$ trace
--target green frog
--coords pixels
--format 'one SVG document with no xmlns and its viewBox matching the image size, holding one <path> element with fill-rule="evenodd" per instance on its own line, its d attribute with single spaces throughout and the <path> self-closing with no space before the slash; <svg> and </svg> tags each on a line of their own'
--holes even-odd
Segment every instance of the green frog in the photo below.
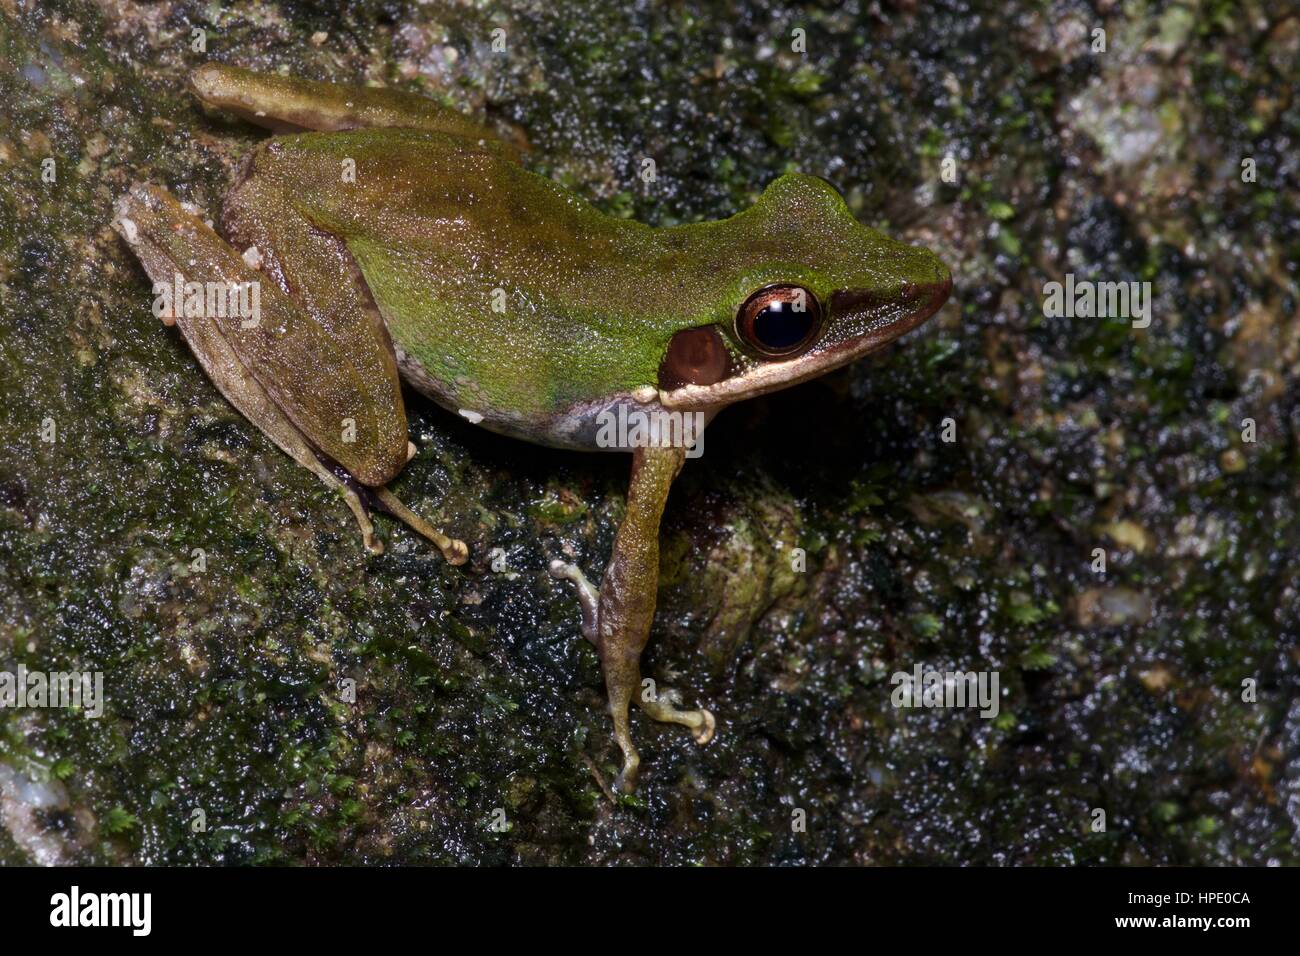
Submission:
<svg viewBox="0 0 1300 956">
<path fill-rule="evenodd" d="M 583 633 L 598 652 L 622 765 L 615 787 L 633 789 L 640 762 L 628 722 L 633 701 L 652 719 L 683 725 L 701 745 L 713 738 L 716 720 L 706 708 L 683 709 L 680 693 L 642 685 L 639 661 L 650 631 L 657 595 L 659 525 L 669 489 L 687 457 L 700 450 L 704 424 L 734 402 L 807 381 L 876 351 L 925 321 L 943 304 L 951 289 L 951 274 L 932 252 L 895 241 L 857 222 L 836 189 L 819 177 L 790 173 L 771 182 L 754 205 L 725 220 L 656 228 L 604 214 L 558 184 L 526 170 L 515 142 L 427 98 L 386 89 L 346 87 L 207 64 L 190 75 L 191 90 L 203 104 L 236 114 L 277 133 L 247 154 L 222 209 L 219 231 L 160 186 L 136 183 L 119 202 L 115 224 L 161 293 L 174 288 L 178 295 L 155 312 L 176 326 L 214 384 L 241 413 L 289 455 L 339 492 L 357 519 L 366 547 L 379 551 L 368 509 L 381 507 L 433 542 L 453 565 L 465 562 L 469 549 L 406 508 L 386 487 L 416 451 L 408 438 L 401 381 L 453 412 L 499 434 L 559 448 L 631 452 L 627 509 L 598 590 L 574 565 L 553 561 L 548 571 L 575 586 Z M 256 291 L 254 313 L 211 308 L 213 287 Z"/>
</svg>

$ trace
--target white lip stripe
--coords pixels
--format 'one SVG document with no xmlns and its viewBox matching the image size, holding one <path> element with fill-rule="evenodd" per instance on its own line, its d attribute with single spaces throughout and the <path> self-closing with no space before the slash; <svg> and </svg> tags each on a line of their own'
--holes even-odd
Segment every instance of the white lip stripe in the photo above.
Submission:
<svg viewBox="0 0 1300 956">
<path fill-rule="evenodd" d="M 823 351 L 814 351 L 794 359 L 770 362 L 711 386 L 687 385 L 670 391 L 660 390 L 660 403 L 667 409 L 689 410 L 715 407 L 772 392 L 816 377 L 854 361 L 893 342 L 920 324 L 932 313 L 922 313 L 920 318 L 911 317 L 886 324 L 884 328 Z"/>
</svg>

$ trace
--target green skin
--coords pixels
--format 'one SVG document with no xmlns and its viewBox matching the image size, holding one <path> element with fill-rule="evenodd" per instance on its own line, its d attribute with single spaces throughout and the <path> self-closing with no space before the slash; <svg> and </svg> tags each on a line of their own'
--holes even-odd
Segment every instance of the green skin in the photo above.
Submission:
<svg viewBox="0 0 1300 956">
<path fill-rule="evenodd" d="M 723 221 L 658 228 L 605 216 L 581 199 L 517 164 L 517 150 L 465 116 L 410 94 L 302 81 L 210 64 L 193 73 L 190 84 L 200 100 L 278 131 L 314 130 L 270 139 L 251 153 L 223 208 L 221 237 L 160 187 L 136 184 L 119 203 L 117 225 L 155 283 L 259 281 L 260 321 L 253 328 L 233 318 L 171 317 L 215 384 L 240 411 L 300 463 L 340 490 L 360 524 L 367 546 L 379 550 L 364 502 L 374 500 L 436 543 L 452 563 L 464 563 L 468 549 L 411 513 L 384 487 L 411 457 L 400 380 L 494 432 L 553 446 L 597 450 L 602 412 L 697 412 L 705 422 L 727 404 L 813 378 L 884 346 L 932 315 L 951 291 L 950 273 L 930 251 L 895 242 L 856 221 L 837 192 L 819 178 L 790 173 L 773 182 L 753 207 Z M 553 562 L 550 572 L 577 587 L 585 635 L 599 651 L 623 766 L 615 786 L 633 788 L 639 763 L 627 719 L 632 700 L 655 720 L 683 724 L 703 744 L 714 734 L 714 719 L 707 710 L 679 710 L 674 691 L 640 692 L 639 659 L 649 634 L 657 594 L 658 528 L 668 491 L 686 456 L 683 447 L 632 447 L 633 465 L 627 512 L 598 592 L 574 566 Z M 774 360 L 746 340 L 736 318 L 750 295 L 771 285 L 799 285 L 815 298 L 822 321 L 799 354 Z M 669 359 L 703 328 L 713 343 L 714 373 L 684 375 Z"/>
</svg>

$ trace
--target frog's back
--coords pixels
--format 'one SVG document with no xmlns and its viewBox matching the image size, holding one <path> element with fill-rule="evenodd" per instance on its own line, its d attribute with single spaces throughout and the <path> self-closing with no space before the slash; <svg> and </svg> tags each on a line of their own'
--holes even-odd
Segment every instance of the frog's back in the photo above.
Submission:
<svg viewBox="0 0 1300 956">
<path fill-rule="evenodd" d="M 415 386 L 471 419 L 518 436 L 553 444 L 587 447 L 591 433 L 575 420 L 654 385 L 667 339 L 689 320 L 639 309 L 634 264 L 662 257 L 666 250 L 652 228 L 606 216 L 559 186 L 520 167 L 496 144 L 417 130 L 383 129 L 338 133 L 314 133 L 270 139 L 257 150 L 227 205 L 246 206 L 241 192 L 270 185 L 318 229 L 338 237 L 353 258 L 388 328 L 403 373 Z"/>
</svg>

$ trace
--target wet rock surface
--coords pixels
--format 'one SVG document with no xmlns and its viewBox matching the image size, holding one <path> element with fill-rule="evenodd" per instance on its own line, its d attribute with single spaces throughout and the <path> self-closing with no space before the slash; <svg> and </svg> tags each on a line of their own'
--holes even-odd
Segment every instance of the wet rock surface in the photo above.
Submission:
<svg viewBox="0 0 1300 956">
<path fill-rule="evenodd" d="M 1298 184 L 1300 17 L 1265 3 L 940 4 L 568 4 L 248 3 L 234 11 L 203 3 L 0 2 L 0 671 L 103 671 L 108 699 L 101 719 L 64 709 L 0 710 L 0 863 L 1296 863 L 1300 808 L 1300 626 Z M 726 411 L 675 488 L 665 520 L 660 610 L 644 671 L 718 715 L 718 737 L 707 748 L 633 717 L 646 771 L 637 796 L 613 803 L 603 790 L 617 766 L 595 656 L 578 634 L 577 603 L 544 572 L 554 556 L 602 569 L 622 510 L 627 461 L 535 449 L 481 432 L 413 396 L 408 404 L 418 455 L 395 485 L 401 497 L 470 543 L 472 562 L 461 570 L 383 517 L 384 556 L 365 555 L 343 506 L 223 402 L 178 338 L 151 315 L 148 281 L 110 227 L 113 202 L 134 179 L 154 181 L 214 213 L 238 159 L 262 134 L 229 118 L 205 116 L 183 90 L 185 72 L 207 58 L 323 79 L 382 83 L 431 94 L 529 138 L 533 165 L 611 212 L 661 224 L 731 215 L 786 168 L 827 176 L 864 221 L 935 250 L 955 273 L 953 300 L 899 348 L 817 382 Z M 999 711 L 894 707 L 892 675 L 916 667 L 999 674 Z M 1078 280 L 1150 282 L 1151 322 L 1045 313 L 1045 284 Z M 656 159 L 656 183 L 639 179 L 642 157 Z"/>
</svg>

